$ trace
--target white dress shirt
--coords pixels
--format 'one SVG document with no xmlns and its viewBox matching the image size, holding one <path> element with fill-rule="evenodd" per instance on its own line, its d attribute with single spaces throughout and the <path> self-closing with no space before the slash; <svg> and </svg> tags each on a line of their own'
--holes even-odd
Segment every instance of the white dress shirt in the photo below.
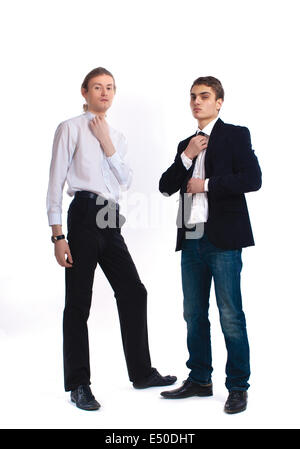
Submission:
<svg viewBox="0 0 300 449">
<path fill-rule="evenodd" d="M 193 177 L 196 178 L 205 179 L 205 182 L 204 187 L 205 192 L 193 194 L 191 212 L 188 222 L 190 224 L 205 223 L 208 218 L 208 202 L 207 198 L 208 184 L 209 179 L 206 179 L 205 178 L 205 161 L 206 149 L 199 153 L 196 160 L 193 173 Z M 203 129 L 197 128 L 197 134 L 201 131 L 209 137 L 215 124 L 218 119 L 218 117 L 207 124 Z M 187 170 L 191 167 L 193 161 L 182 152 L 181 157 L 182 161 Z"/>
<path fill-rule="evenodd" d="M 132 178 L 132 171 L 124 161 L 124 157 L 127 152 L 127 143 L 123 134 L 109 126 L 109 134 L 116 151 L 111 157 L 106 156 L 97 139 L 93 134 L 89 126 L 89 122 L 95 115 L 88 111 L 78 116 L 67 120 L 59 124 L 56 130 L 54 138 L 47 196 L 47 212 L 49 225 L 62 224 L 62 198 L 64 185 L 67 180 L 68 187 L 67 192 L 71 197 L 79 190 L 91 191 L 106 198 L 118 202 L 121 190 L 125 190 L 129 188 Z"/>
</svg>

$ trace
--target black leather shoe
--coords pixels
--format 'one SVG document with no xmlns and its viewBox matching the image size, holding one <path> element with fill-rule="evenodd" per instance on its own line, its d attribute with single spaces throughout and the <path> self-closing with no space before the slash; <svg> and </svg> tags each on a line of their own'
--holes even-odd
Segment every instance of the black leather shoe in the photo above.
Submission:
<svg viewBox="0 0 300 449">
<path fill-rule="evenodd" d="M 90 411 L 94 410 L 98 410 L 100 408 L 100 404 L 98 403 L 93 395 L 89 386 L 87 385 L 81 385 L 76 388 L 76 389 L 71 391 L 71 401 L 75 403 L 77 407 L 81 409 Z"/>
<path fill-rule="evenodd" d="M 133 387 L 137 389 L 142 389 L 151 387 L 164 386 L 171 385 L 176 382 L 177 378 L 176 376 L 172 376 L 168 375 L 167 376 L 163 376 L 154 368 L 152 368 L 152 371 L 150 375 L 146 378 L 140 381 L 133 382 Z"/>
<path fill-rule="evenodd" d="M 247 391 L 233 390 L 230 392 L 224 407 L 224 411 L 227 413 L 232 414 L 241 412 L 245 410 L 247 406 Z"/>
<path fill-rule="evenodd" d="M 212 384 L 205 385 L 201 385 L 193 382 L 188 379 L 184 381 L 182 386 L 174 390 L 166 391 L 160 393 L 164 398 L 171 399 L 177 399 L 186 398 L 194 396 L 199 396 L 203 397 L 208 396 L 213 396 Z"/>
</svg>

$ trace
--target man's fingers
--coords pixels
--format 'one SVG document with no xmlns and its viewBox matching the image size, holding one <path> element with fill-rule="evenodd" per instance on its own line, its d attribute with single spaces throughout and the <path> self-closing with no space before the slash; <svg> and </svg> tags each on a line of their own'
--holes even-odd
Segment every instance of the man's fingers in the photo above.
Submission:
<svg viewBox="0 0 300 449">
<path fill-rule="evenodd" d="M 69 263 L 67 259 L 63 258 L 64 259 L 57 259 L 57 260 L 60 266 L 61 265 L 62 267 L 66 267 L 66 268 L 74 266 L 70 263 Z"/>
<path fill-rule="evenodd" d="M 72 256 L 69 247 L 66 251 L 67 257 L 70 263 L 72 264 L 73 262 Z"/>
<path fill-rule="evenodd" d="M 63 267 L 65 266 L 65 261 L 66 263 L 65 259 L 59 256 L 56 256 L 56 259 L 59 265 Z"/>
<path fill-rule="evenodd" d="M 67 254 L 67 259 L 65 261 L 65 267 L 72 267 L 73 261 L 69 246 L 68 246 L 65 251 L 66 256 Z"/>
<path fill-rule="evenodd" d="M 192 138 L 194 141 L 194 143 L 201 151 L 206 148 L 208 143 L 208 138 L 206 137 L 200 136 L 196 136 Z"/>
<path fill-rule="evenodd" d="M 199 178 L 192 178 L 188 181 L 186 193 L 190 193 L 192 194 L 196 193 L 200 193 L 204 192 L 204 180 L 202 180 Z"/>
<path fill-rule="evenodd" d="M 69 246 L 68 247 L 67 241 L 66 244 L 64 246 L 56 247 L 55 248 L 55 255 L 56 259 L 60 266 L 65 267 L 72 267 L 73 261 Z M 66 260 L 66 256 L 67 254 L 67 258 Z"/>
</svg>

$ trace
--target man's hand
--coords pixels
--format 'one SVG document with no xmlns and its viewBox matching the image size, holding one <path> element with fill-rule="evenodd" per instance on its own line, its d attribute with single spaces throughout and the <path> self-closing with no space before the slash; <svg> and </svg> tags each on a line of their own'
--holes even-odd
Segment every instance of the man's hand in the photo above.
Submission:
<svg viewBox="0 0 300 449">
<path fill-rule="evenodd" d="M 191 159 L 193 159 L 198 156 L 201 152 L 202 151 L 207 148 L 208 142 L 208 138 L 207 136 L 197 135 L 190 139 L 189 143 L 187 147 L 184 152 L 185 155 Z"/>
<path fill-rule="evenodd" d="M 187 188 L 187 193 L 193 194 L 198 193 L 202 193 L 206 190 L 204 190 L 204 185 L 205 181 L 204 179 L 196 178 L 192 178 L 188 181 Z"/>
<path fill-rule="evenodd" d="M 91 130 L 100 143 L 104 140 L 108 139 L 109 137 L 109 130 L 108 125 L 105 119 L 98 116 L 95 116 L 89 123 Z"/>
<path fill-rule="evenodd" d="M 67 268 L 72 266 L 73 261 L 68 243 L 65 239 L 61 239 L 63 240 L 59 240 L 54 244 L 55 248 L 54 250 L 56 259 L 59 264 L 60 265 Z M 68 260 L 66 260 L 65 255 L 67 255 Z M 67 262 L 69 261 L 70 263 Z"/>
<path fill-rule="evenodd" d="M 108 157 L 112 156 L 115 152 L 115 149 L 112 143 L 109 133 L 109 128 L 105 118 L 99 117 L 100 116 L 96 116 L 90 121 L 89 125 L 91 130 L 94 135 L 98 140 L 106 156 Z"/>
</svg>

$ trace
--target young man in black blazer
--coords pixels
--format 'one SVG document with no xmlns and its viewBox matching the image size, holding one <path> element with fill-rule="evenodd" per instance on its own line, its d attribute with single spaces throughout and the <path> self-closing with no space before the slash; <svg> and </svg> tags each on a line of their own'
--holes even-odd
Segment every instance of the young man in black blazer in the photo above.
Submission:
<svg viewBox="0 0 300 449">
<path fill-rule="evenodd" d="M 220 81 L 210 76 L 197 78 L 190 89 L 190 104 L 193 115 L 198 120 L 198 129 L 196 134 L 180 142 L 174 162 L 162 175 L 159 185 L 161 193 L 171 195 L 180 189 L 180 203 L 177 220 L 178 229 L 176 251 L 182 250 L 181 266 L 184 301 L 184 317 L 187 324 L 187 342 L 189 353 L 187 366 L 190 370 L 189 376 L 182 386 L 174 390 L 161 392 L 162 397 L 176 399 L 194 396 L 212 396 L 212 366 L 210 328 L 208 313 L 211 282 L 213 277 L 217 303 L 228 356 L 226 366 L 226 387 L 230 393 L 223 409 L 228 413 L 236 413 L 246 410 L 250 371 L 248 340 L 240 287 L 240 275 L 242 266 L 241 253 L 243 247 L 252 246 L 254 242 L 244 193 L 258 190 L 261 186 L 261 172 L 258 161 L 251 147 L 250 133 L 247 128 L 224 123 L 218 116 L 224 99 L 224 91 Z"/>
</svg>

